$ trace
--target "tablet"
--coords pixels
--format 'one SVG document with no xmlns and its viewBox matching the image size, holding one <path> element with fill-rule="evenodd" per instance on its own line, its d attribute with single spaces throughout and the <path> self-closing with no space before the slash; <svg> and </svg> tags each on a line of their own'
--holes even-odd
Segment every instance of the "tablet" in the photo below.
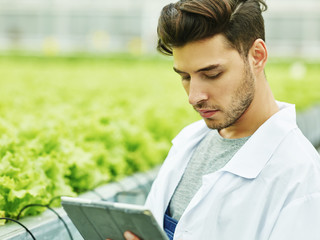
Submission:
<svg viewBox="0 0 320 240">
<path fill-rule="evenodd" d="M 95 201 L 81 198 L 63 197 L 61 199 L 61 203 L 64 209 L 71 220 L 82 236 L 86 240 L 105 240 L 108 238 L 114 240 L 124 240 L 123 233 L 126 231 L 131 231 L 141 239 L 148 240 L 169 240 L 166 234 L 158 224 L 150 211 L 143 206 L 131 204 L 102 201 Z"/>
</svg>

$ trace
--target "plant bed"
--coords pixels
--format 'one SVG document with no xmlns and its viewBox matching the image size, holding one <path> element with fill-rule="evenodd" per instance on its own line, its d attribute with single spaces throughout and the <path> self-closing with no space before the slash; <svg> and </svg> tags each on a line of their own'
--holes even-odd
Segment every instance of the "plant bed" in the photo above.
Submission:
<svg viewBox="0 0 320 240">
<path fill-rule="evenodd" d="M 93 190 L 80 195 L 79 197 L 94 200 L 102 200 L 135 204 L 143 204 L 153 181 L 158 171 L 158 167 L 144 173 L 138 173 L 123 179 L 118 182 L 114 182 L 97 188 Z M 27 227 L 37 240 L 66 240 L 70 239 L 79 240 L 83 239 L 66 214 L 62 207 L 54 208 L 54 210 L 63 220 L 59 219 L 57 215 L 51 211 L 47 210 L 38 216 L 26 217 L 20 221 L 23 225 Z M 5 225 L 0 227 L 0 240 L 21 240 L 32 239 L 31 235 L 22 227 L 15 223 L 8 223 Z"/>
</svg>

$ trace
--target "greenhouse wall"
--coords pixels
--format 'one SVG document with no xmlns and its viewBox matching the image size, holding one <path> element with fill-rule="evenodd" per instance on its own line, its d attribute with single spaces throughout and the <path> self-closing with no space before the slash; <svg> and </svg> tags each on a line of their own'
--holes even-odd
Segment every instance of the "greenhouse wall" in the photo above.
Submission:
<svg viewBox="0 0 320 240">
<path fill-rule="evenodd" d="M 0 0 L 0 50 L 4 51 L 11 50 L 24 50 L 42 53 L 50 55 L 74 52 L 86 52 L 100 54 L 115 52 L 129 52 L 137 54 L 144 53 L 154 53 L 156 42 L 156 27 L 161 8 L 172 0 L 123 0 L 119 1 L 101 0 L 74 0 L 70 1 L 54 0 Z M 307 57 L 319 58 L 320 54 L 320 2 L 312 0 L 299 1 L 295 0 L 268 0 L 269 11 L 264 13 L 269 51 L 271 56 Z"/>
</svg>

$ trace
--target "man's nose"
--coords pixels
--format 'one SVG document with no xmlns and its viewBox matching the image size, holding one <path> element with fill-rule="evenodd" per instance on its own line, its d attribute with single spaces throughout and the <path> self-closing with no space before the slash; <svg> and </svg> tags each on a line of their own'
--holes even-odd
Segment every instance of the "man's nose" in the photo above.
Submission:
<svg viewBox="0 0 320 240">
<path fill-rule="evenodd" d="M 202 102 L 207 101 L 209 97 L 208 92 L 208 86 L 205 85 L 205 84 L 198 80 L 192 80 L 191 78 L 189 85 L 189 89 L 188 93 L 189 103 L 194 106 Z"/>
</svg>

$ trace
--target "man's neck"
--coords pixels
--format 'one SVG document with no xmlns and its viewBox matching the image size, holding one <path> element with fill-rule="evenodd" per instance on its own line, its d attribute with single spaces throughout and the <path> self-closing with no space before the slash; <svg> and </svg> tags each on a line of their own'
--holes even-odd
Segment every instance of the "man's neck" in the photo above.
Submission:
<svg viewBox="0 0 320 240">
<path fill-rule="evenodd" d="M 229 127 L 221 130 L 219 132 L 222 137 L 232 139 L 245 137 L 250 136 L 266 121 L 274 114 L 280 110 L 274 98 L 271 90 L 266 80 L 263 87 L 257 88 L 254 99 L 248 108 L 243 114 L 237 121 L 236 123 Z"/>
</svg>

